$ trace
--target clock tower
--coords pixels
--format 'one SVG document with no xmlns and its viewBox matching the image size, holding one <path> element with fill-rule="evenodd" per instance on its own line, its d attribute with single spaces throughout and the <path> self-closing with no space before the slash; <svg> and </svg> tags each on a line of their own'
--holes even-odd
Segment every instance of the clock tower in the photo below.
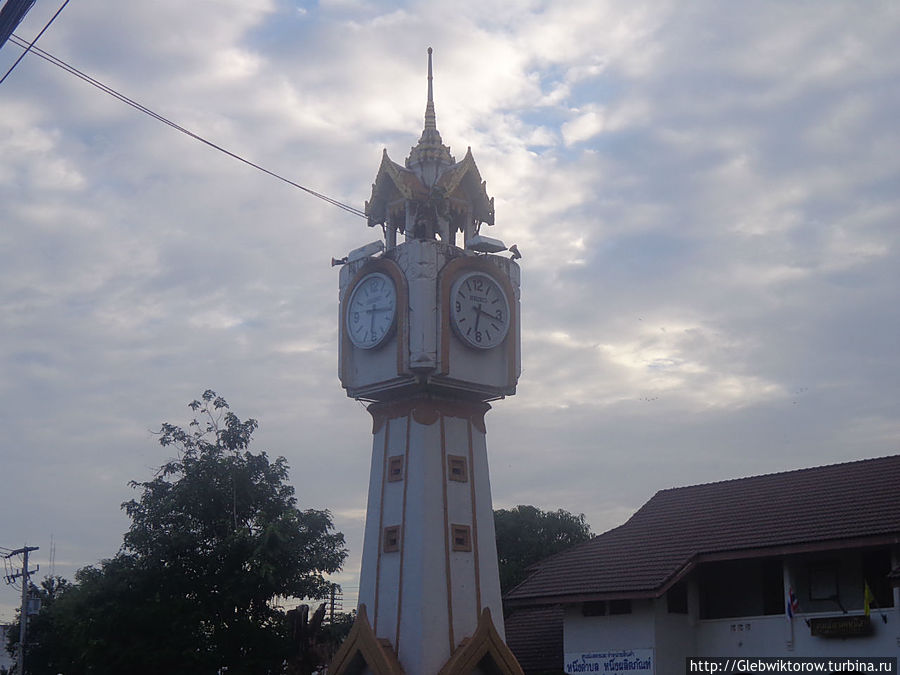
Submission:
<svg viewBox="0 0 900 675">
<path fill-rule="evenodd" d="M 340 263 L 339 340 L 339 380 L 349 396 L 367 402 L 373 421 L 373 440 L 357 621 L 333 662 L 329 673 L 406 673 L 410 675 L 446 675 L 468 673 L 522 673 L 505 643 L 486 443 L 485 415 L 492 401 L 514 394 L 520 370 L 520 274 L 517 249 L 481 233 L 482 227 L 494 225 L 494 208 L 470 151 L 457 163 L 437 130 L 433 96 L 431 48 L 428 52 L 428 88 L 424 130 L 402 167 L 384 153 L 366 210 L 369 226 L 382 229 L 383 238 L 350 252 Z"/>
</svg>

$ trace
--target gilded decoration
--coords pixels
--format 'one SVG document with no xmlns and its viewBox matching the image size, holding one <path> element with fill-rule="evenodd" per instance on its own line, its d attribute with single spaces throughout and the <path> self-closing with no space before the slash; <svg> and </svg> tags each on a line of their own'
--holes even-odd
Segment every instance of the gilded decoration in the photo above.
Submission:
<svg viewBox="0 0 900 675">
<path fill-rule="evenodd" d="M 384 425 L 387 420 L 410 416 L 419 424 L 429 426 L 437 422 L 441 416 L 459 418 L 468 420 L 482 433 L 486 432 L 484 417 L 491 406 L 485 402 L 475 401 L 453 400 L 424 395 L 395 401 L 371 403 L 367 408 L 373 419 L 373 434 L 378 433 Z"/>
</svg>

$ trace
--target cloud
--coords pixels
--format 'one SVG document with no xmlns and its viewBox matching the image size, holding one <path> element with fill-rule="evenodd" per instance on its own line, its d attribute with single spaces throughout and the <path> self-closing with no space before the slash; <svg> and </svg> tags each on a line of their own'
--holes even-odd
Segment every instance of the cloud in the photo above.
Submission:
<svg viewBox="0 0 900 675">
<path fill-rule="evenodd" d="M 494 502 L 584 511 L 595 532 L 616 525 L 660 488 L 897 452 L 899 266 L 897 112 L 897 9 L 886 5 L 859 12 L 848 6 L 676 4 L 437 2 L 224 2 L 217 11 L 177 2 L 115 4 L 85 0 L 68 7 L 39 45 L 206 138 L 308 187 L 362 208 L 385 147 L 401 163 L 422 130 L 425 96 L 425 48 L 434 46 L 437 125 L 458 159 L 470 145 L 498 210 L 491 234 L 522 249 L 523 373 L 516 396 L 494 404 L 488 422 Z M 27 57 L 5 83 L 0 103 L 0 373 L 0 418 L 5 430 L 2 510 L 28 515 L 9 522 L 3 546 L 37 545 L 44 570 L 52 532 L 62 575 L 115 553 L 128 522 L 117 507 L 132 495 L 126 481 L 145 479 L 170 456 L 151 433 L 163 421 L 186 422 L 186 403 L 211 386 L 242 416 L 260 419 L 259 448 L 288 458 L 302 506 L 331 509 L 353 555 L 342 580 L 353 586 L 366 499 L 371 421 L 361 405 L 346 398 L 336 379 L 337 272 L 328 261 L 380 236 L 359 219 L 183 136 L 38 59 Z M 32 37 L 48 17 L 38 3 L 18 32 Z M 17 597 L 0 595 L 0 619 L 10 619 Z M 9 43 L 0 53 L 0 67 L 19 55 Z"/>
</svg>

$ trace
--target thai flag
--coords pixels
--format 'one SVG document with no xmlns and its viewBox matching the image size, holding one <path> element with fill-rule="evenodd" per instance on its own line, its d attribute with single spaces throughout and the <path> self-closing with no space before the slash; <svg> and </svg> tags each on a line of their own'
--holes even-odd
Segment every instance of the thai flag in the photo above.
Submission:
<svg viewBox="0 0 900 675">
<path fill-rule="evenodd" d="M 799 604 L 796 596 L 794 592 L 792 587 L 789 587 L 788 600 L 786 609 L 787 613 L 789 619 L 792 619 L 799 610 Z"/>
</svg>

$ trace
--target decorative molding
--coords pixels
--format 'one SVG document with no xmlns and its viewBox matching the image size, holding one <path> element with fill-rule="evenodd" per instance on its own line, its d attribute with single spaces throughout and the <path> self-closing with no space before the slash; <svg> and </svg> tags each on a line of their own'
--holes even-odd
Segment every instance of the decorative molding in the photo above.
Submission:
<svg viewBox="0 0 900 675">
<path fill-rule="evenodd" d="M 491 406 L 485 402 L 448 399 L 421 394 L 394 401 L 372 403 L 367 408 L 373 419 L 373 434 L 378 433 L 387 420 L 410 416 L 419 424 L 429 426 L 437 422 L 440 417 L 454 417 L 470 421 L 481 433 L 486 433 L 484 417 Z"/>
<path fill-rule="evenodd" d="M 382 546 L 383 552 L 388 553 L 399 552 L 401 549 L 401 525 L 386 526 L 383 531 Z"/>
<path fill-rule="evenodd" d="M 457 455 L 447 455 L 448 469 L 448 480 L 458 482 L 465 483 L 469 482 L 468 460 L 465 456 Z"/>
<path fill-rule="evenodd" d="M 360 604 L 356 618 L 350 632 L 333 658 L 328 670 L 331 675 L 360 675 L 365 672 L 370 672 L 374 675 L 404 675 L 404 671 L 389 641 L 377 638 L 368 620 L 365 604 Z"/>
<path fill-rule="evenodd" d="M 484 608 L 479 618 L 477 629 L 472 636 L 463 640 L 437 675 L 469 675 L 475 671 L 497 673 L 503 675 L 524 675 L 523 670 L 509 648 L 504 642 L 494 626 L 489 608 Z M 492 667 L 485 668 L 481 666 L 486 658 Z"/>
<path fill-rule="evenodd" d="M 457 552 L 472 552 L 472 529 L 469 525 L 455 524 L 451 524 L 452 551 Z"/>
<path fill-rule="evenodd" d="M 397 455 L 395 456 L 391 456 L 388 461 L 387 482 L 398 482 L 403 480 L 404 474 L 404 455 Z"/>
<path fill-rule="evenodd" d="M 430 403 L 423 403 L 412 408 L 411 411 L 412 418 L 419 424 L 426 426 L 431 426 L 439 419 L 441 412 L 438 406 Z"/>
</svg>

